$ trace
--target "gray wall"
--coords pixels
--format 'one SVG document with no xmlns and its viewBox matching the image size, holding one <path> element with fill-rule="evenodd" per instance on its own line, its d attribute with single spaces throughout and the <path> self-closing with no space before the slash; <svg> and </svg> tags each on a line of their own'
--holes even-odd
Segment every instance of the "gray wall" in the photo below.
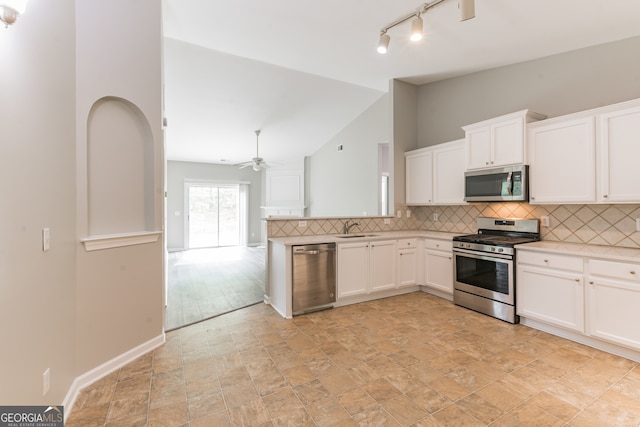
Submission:
<svg viewBox="0 0 640 427">
<path fill-rule="evenodd" d="M 200 181 L 215 181 L 219 182 L 244 181 L 250 182 L 249 189 L 249 223 L 248 236 L 249 244 L 259 244 L 262 240 L 261 206 L 263 198 L 263 183 L 264 172 L 255 172 L 251 167 L 241 169 L 235 166 L 214 164 L 176 161 L 167 161 L 167 244 L 168 250 L 177 250 L 184 249 L 185 242 L 184 229 L 184 183 L 189 180 Z M 174 214 L 180 212 L 179 217 Z"/>
<path fill-rule="evenodd" d="M 0 316 L 2 323 L 2 354 L 0 358 L 0 402 L 4 405 L 31 405 L 62 404 L 75 379 L 105 362 L 162 334 L 163 320 L 162 242 L 87 252 L 79 239 L 87 236 L 86 175 L 86 130 L 88 111 L 94 102 L 104 96 L 121 96 L 139 106 L 152 125 L 158 158 L 162 156 L 161 119 L 161 5 L 156 1 L 97 0 L 90 2 L 31 2 L 25 14 L 10 28 L 1 30 L 0 55 L 0 193 L 2 197 L 0 216 Z M 162 226 L 162 182 L 160 178 L 154 212 L 157 230 Z M 49 228 L 51 233 L 50 251 L 42 252 L 42 228 Z M 50 367 L 51 390 L 43 397 L 43 372 Z M 154 170 L 162 177 L 162 162 L 154 163 Z"/>
<path fill-rule="evenodd" d="M 392 129 L 392 159 L 390 159 L 393 165 L 391 180 L 391 184 L 392 192 L 389 204 L 395 207 L 390 213 L 395 215 L 395 211 L 405 204 L 405 164 L 404 153 L 417 148 L 417 128 L 418 124 L 417 103 L 418 87 L 414 85 L 397 80 L 393 80 L 390 87 L 392 108 L 390 118 Z"/>
<path fill-rule="evenodd" d="M 378 144 L 389 141 L 389 97 L 384 95 L 320 149 L 305 160 L 305 189 L 307 209 L 307 215 L 312 217 L 377 215 L 379 210 L 378 205 Z M 337 152 L 337 145 L 343 145 L 343 151 Z"/>
<path fill-rule="evenodd" d="M 75 375 L 75 246 L 76 242 L 75 181 L 75 47 L 74 2 L 32 2 L 26 13 L 10 28 L 1 30 L 0 52 L 0 129 L 0 193 L 2 197 L 0 212 L 0 316 L 2 322 L 2 353 L 0 357 L 0 402 L 4 405 L 27 405 L 60 404 Z M 42 395 L 42 374 L 46 368 L 51 368 L 51 390 L 45 399 Z M 42 252 L 41 235 L 44 226 L 51 229 L 51 250 Z"/>
<path fill-rule="evenodd" d="M 463 138 L 462 126 L 523 109 L 529 109 L 553 117 L 632 99 L 640 97 L 640 37 L 624 40 L 485 71 L 424 85 L 418 87 L 418 148 Z"/>
</svg>

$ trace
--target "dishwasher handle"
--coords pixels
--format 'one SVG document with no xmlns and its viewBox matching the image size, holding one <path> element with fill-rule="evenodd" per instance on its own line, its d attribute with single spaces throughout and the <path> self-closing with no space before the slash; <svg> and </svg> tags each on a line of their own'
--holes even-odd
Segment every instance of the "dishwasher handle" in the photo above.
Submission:
<svg viewBox="0 0 640 427">
<path fill-rule="evenodd" d="M 294 252 L 294 255 L 317 255 L 321 253 L 335 252 L 335 249 L 326 249 L 322 250 L 299 250 Z"/>
</svg>

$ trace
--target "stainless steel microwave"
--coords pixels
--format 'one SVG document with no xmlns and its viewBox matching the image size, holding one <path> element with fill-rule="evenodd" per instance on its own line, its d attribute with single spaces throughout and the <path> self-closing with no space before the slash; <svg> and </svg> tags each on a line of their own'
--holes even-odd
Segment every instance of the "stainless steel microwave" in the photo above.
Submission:
<svg viewBox="0 0 640 427">
<path fill-rule="evenodd" d="M 526 201 L 528 201 L 528 166 L 524 165 L 506 167 L 465 172 L 465 201 L 474 202 Z"/>
</svg>

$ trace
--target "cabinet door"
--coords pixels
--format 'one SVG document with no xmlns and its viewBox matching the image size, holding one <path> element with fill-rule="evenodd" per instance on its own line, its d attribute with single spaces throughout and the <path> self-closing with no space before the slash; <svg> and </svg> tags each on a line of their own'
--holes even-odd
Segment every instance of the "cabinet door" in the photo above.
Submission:
<svg viewBox="0 0 640 427">
<path fill-rule="evenodd" d="M 369 247 L 368 241 L 361 243 L 339 244 L 337 251 L 337 299 L 362 294 L 366 294 L 368 290 Z"/>
<path fill-rule="evenodd" d="M 465 204 L 464 199 L 465 184 L 464 177 L 465 168 L 464 139 L 453 143 L 448 143 L 439 148 L 435 148 L 433 152 L 433 203 L 438 204 L 448 205 L 455 204 Z"/>
<path fill-rule="evenodd" d="M 543 125 L 536 125 L 529 128 L 530 199 L 531 204 L 540 203 L 590 203 L 596 201 L 595 158 L 595 144 L 594 117 L 583 118 Z"/>
<path fill-rule="evenodd" d="M 524 317 L 534 319 L 575 331 L 584 333 L 584 292 L 582 275 L 563 271 L 518 265 L 517 272 L 517 289 L 516 293 L 517 303 L 517 314 Z"/>
<path fill-rule="evenodd" d="M 452 253 L 439 251 L 425 250 L 425 285 L 449 294 L 453 294 L 453 268 Z"/>
<path fill-rule="evenodd" d="M 475 129 L 466 131 L 465 142 L 466 140 L 466 169 L 478 169 L 492 167 L 490 155 L 491 149 L 491 127 L 488 125 Z"/>
<path fill-rule="evenodd" d="M 492 153 L 491 154 L 491 165 L 496 167 L 500 166 L 525 163 L 524 150 L 524 118 L 516 118 L 497 123 L 491 126 Z"/>
<path fill-rule="evenodd" d="M 407 154 L 405 159 L 406 177 L 406 205 L 418 205 L 431 204 L 433 199 L 432 188 L 433 184 L 432 175 L 432 150 L 421 150 L 418 152 Z"/>
<path fill-rule="evenodd" d="M 417 283 L 417 250 L 413 248 L 411 249 L 402 249 L 398 250 L 397 269 L 397 286 L 400 287 L 414 285 Z"/>
<path fill-rule="evenodd" d="M 374 292 L 382 290 L 395 288 L 396 285 L 395 281 L 396 271 L 395 265 L 396 253 L 396 240 L 391 241 L 379 241 L 371 242 L 370 247 L 369 277 L 370 287 L 370 291 Z"/>
<path fill-rule="evenodd" d="M 607 203 L 622 202 L 640 202 L 640 169 L 639 165 L 640 155 L 640 106 L 606 114 L 600 116 L 600 148 L 599 152 L 600 160 L 600 182 L 599 201 Z"/>
<path fill-rule="evenodd" d="M 640 284 L 636 283 L 591 277 L 587 289 L 587 322 L 588 334 L 602 339 L 635 349 L 640 350 L 640 296 Z"/>
</svg>

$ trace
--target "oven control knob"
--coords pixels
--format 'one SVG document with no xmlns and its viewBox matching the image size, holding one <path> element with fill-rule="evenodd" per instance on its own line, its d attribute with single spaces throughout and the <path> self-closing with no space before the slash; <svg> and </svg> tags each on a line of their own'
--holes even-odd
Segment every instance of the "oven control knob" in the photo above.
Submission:
<svg viewBox="0 0 640 427">
<path fill-rule="evenodd" d="M 503 248 L 499 248 L 498 251 L 499 252 L 503 252 Z"/>
<path fill-rule="evenodd" d="M 491 247 L 490 249 L 491 251 L 495 251 L 495 248 Z"/>
</svg>

